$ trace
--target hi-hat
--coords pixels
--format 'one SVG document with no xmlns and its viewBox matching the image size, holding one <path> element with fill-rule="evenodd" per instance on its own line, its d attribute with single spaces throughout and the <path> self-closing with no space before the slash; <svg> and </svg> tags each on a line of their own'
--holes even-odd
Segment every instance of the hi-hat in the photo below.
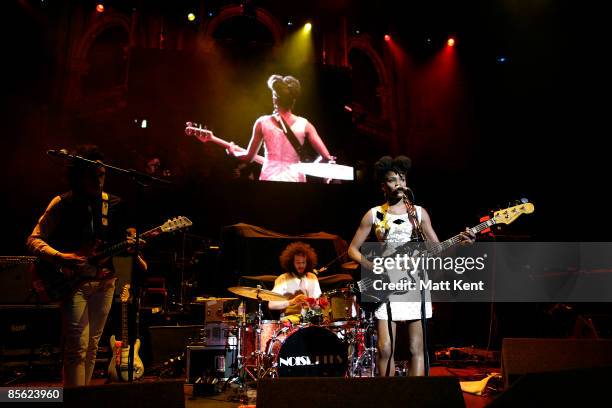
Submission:
<svg viewBox="0 0 612 408">
<path fill-rule="evenodd" d="M 258 300 L 269 301 L 276 301 L 287 300 L 284 296 L 272 291 L 264 289 L 251 287 L 240 286 L 238 287 L 232 287 L 228 288 L 229 291 L 240 296 Z"/>
<path fill-rule="evenodd" d="M 318 279 L 320 284 L 331 284 L 341 282 L 349 282 L 353 280 L 352 276 L 347 274 L 334 274 L 336 275 L 331 275 L 324 277 L 319 277 Z"/>
</svg>

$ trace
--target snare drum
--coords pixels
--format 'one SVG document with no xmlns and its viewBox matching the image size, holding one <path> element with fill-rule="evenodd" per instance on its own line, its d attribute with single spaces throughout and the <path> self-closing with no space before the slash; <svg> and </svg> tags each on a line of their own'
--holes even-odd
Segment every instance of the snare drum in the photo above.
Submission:
<svg viewBox="0 0 612 408">
<path fill-rule="evenodd" d="M 331 331 L 326 328 L 312 325 L 314 326 L 305 326 L 287 327 L 278 332 L 276 338 L 271 342 L 270 353 L 273 359 L 273 364 L 279 377 L 341 377 L 347 375 L 348 361 L 348 346 Z"/>
<path fill-rule="evenodd" d="M 340 289 L 329 291 L 324 293 L 323 296 L 326 296 L 328 300 L 328 304 L 323 313 L 326 320 L 330 322 L 343 322 L 357 320 L 359 317 L 359 304 L 358 306 L 356 295 L 347 288 Z"/>
<path fill-rule="evenodd" d="M 269 346 L 269 342 L 276 332 L 284 326 L 279 320 L 262 320 L 261 329 L 261 339 L 259 347 L 256 347 L 257 337 L 257 324 L 249 324 L 245 325 L 242 335 L 242 348 L 241 352 L 244 357 L 248 358 L 254 355 L 256 350 L 263 353 L 267 352 Z"/>
</svg>

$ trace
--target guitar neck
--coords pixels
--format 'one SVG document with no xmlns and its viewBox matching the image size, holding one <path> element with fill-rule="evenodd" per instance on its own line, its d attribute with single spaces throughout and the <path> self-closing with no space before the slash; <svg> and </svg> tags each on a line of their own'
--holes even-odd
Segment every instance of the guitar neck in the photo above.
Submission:
<svg viewBox="0 0 612 408">
<path fill-rule="evenodd" d="M 213 135 L 208 135 L 206 138 L 206 142 L 212 142 L 227 149 L 231 146 L 231 143 Z M 253 161 L 263 166 L 265 159 L 262 155 L 254 155 Z M 247 152 L 247 150 L 239 146 L 234 145 L 233 148 L 236 152 L 243 153 Z"/>
<path fill-rule="evenodd" d="M 129 244 L 128 240 L 124 240 L 111 246 L 107 247 L 101 251 L 90 257 L 87 259 L 90 263 L 94 264 L 98 261 L 111 256 L 118 254 L 127 250 Z M 161 227 L 156 227 L 140 235 L 140 239 L 149 239 L 154 237 L 162 233 Z"/>
<path fill-rule="evenodd" d="M 458 234 L 442 242 L 434 244 L 427 251 L 429 254 L 436 255 L 456 245 L 461 242 L 461 234 Z M 496 224 L 495 219 L 490 219 L 479 224 L 474 227 L 470 228 L 470 231 L 476 235 L 478 233 Z"/>
<path fill-rule="evenodd" d="M 127 302 L 122 302 L 122 323 L 121 336 L 121 340 L 124 344 L 126 347 L 129 343 L 128 332 L 128 302 L 126 301 Z"/>
</svg>

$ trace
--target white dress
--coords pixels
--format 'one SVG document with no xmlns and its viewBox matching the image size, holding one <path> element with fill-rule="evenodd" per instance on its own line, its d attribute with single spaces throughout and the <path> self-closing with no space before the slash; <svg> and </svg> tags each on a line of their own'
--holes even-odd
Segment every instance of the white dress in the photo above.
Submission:
<svg viewBox="0 0 612 408">
<path fill-rule="evenodd" d="M 382 228 L 383 222 L 384 212 L 381 206 L 377 206 L 370 210 L 372 216 L 373 226 L 378 240 L 391 243 L 403 244 L 411 240 L 413 228 L 407 213 L 399 215 L 392 214 L 387 211 L 387 224 L 389 228 L 388 232 L 385 237 L 382 232 L 385 228 Z M 391 312 L 393 321 L 401 321 L 421 319 L 421 302 L 417 301 L 405 301 L 397 302 L 391 301 Z M 387 308 L 386 303 L 378 307 L 375 313 L 375 318 L 382 320 L 388 320 L 387 313 Z M 426 301 L 426 314 L 427 318 L 431 318 L 432 314 L 432 305 L 430 300 Z M 419 206 L 415 206 L 418 222 L 421 223 L 422 217 L 422 208 Z M 428 292 L 425 299 L 430 299 L 430 294 Z"/>
</svg>

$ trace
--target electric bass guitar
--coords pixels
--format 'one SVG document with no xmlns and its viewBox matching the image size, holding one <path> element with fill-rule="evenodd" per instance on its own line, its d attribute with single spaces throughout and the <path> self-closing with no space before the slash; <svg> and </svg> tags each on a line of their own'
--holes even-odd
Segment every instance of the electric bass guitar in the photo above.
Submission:
<svg viewBox="0 0 612 408">
<path fill-rule="evenodd" d="M 427 245 L 426 249 L 414 250 L 416 242 L 408 242 L 397 247 L 390 253 L 382 255 L 387 258 L 393 258 L 397 255 L 402 255 L 410 251 L 412 257 L 433 257 L 453 247 L 461 242 L 461 235 L 458 234 L 440 243 L 421 243 Z M 534 204 L 527 202 L 522 204 L 496 211 L 491 218 L 471 228 L 471 232 L 475 235 L 492 226 L 498 224 L 510 224 L 523 214 L 530 214 L 534 212 Z M 375 278 L 368 276 L 357 282 L 356 288 L 366 299 L 373 299 L 371 307 L 373 310 L 385 302 L 393 295 L 407 293 L 404 291 L 377 291 L 373 289 Z M 382 277 L 383 281 L 394 282 L 414 279 L 411 275 L 415 272 L 409 269 L 388 271 L 382 275 L 378 275 L 377 278 Z"/>
<path fill-rule="evenodd" d="M 79 255 L 87 257 L 87 262 L 83 267 L 76 269 L 62 267 L 50 262 L 40 259 L 34 264 L 33 277 L 33 287 L 40 302 L 53 303 L 60 302 L 71 296 L 82 283 L 89 281 L 100 281 L 112 277 L 112 271 L 99 267 L 111 257 L 127 250 L 131 244 L 127 239 L 99 250 L 100 242 L 84 247 L 77 251 Z M 188 218 L 181 216 L 167 221 L 163 224 L 141 234 L 140 239 L 149 240 L 162 234 L 181 230 L 189 227 L 193 224 Z"/>
<path fill-rule="evenodd" d="M 197 126 L 191 122 L 187 122 L 185 128 L 185 134 L 189 136 L 195 136 L 200 142 L 204 143 L 211 142 L 227 149 L 233 144 L 215 136 L 211 130 Z M 261 165 L 263 165 L 265 161 L 264 157 L 260 155 L 254 155 L 253 161 Z M 239 153 L 245 153 L 247 150 L 239 146 L 234 145 L 233 150 Z"/>
<path fill-rule="evenodd" d="M 129 374 L 129 356 L 130 346 L 128 334 L 128 306 L 131 299 L 130 288 L 130 284 L 125 284 L 120 295 L 122 310 L 121 314 L 122 318 L 121 336 L 119 340 L 113 334 L 110 339 L 110 344 L 112 352 L 112 357 L 108 369 L 108 373 L 111 380 L 116 381 L 130 381 Z M 140 340 L 136 339 L 134 343 L 132 380 L 136 380 L 142 377 L 144 373 L 144 366 L 138 353 L 140 346 Z"/>
</svg>

